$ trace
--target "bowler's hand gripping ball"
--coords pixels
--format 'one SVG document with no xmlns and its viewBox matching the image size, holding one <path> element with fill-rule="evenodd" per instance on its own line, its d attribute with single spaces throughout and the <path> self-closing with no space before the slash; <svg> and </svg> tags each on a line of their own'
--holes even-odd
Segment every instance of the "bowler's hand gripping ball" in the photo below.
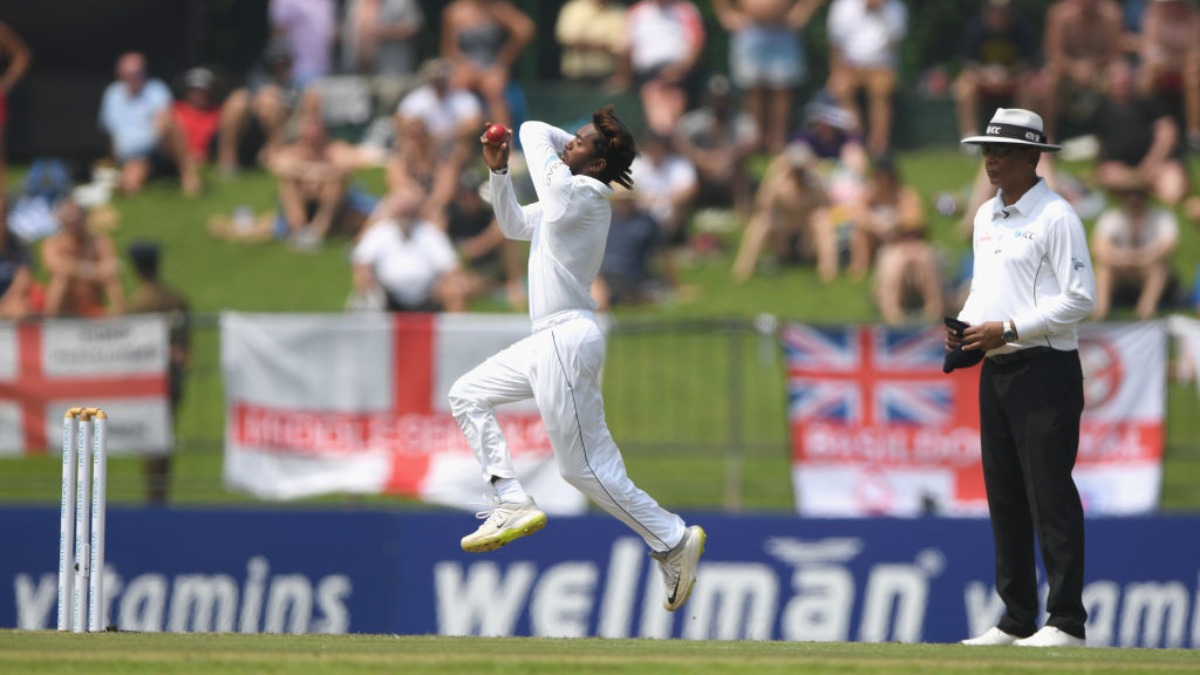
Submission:
<svg viewBox="0 0 1200 675">
<path fill-rule="evenodd" d="M 506 140 L 508 133 L 508 129 L 502 124 L 497 123 L 489 126 L 486 130 L 484 136 L 487 143 L 491 145 L 500 145 Z"/>
</svg>

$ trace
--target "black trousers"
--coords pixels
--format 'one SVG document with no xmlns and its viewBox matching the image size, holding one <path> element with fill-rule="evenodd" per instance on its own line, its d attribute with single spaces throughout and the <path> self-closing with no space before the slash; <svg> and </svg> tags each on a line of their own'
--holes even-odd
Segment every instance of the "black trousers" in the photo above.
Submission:
<svg viewBox="0 0 1200 675">
<path fill-rule="evenodd" d="M 1049 592 L 1047 599 L 1048 625 L 1084 639 L 1086 614 L 1082 601 L 1084 574 L 1084 520 L 1081 502 L 1071 474 L 1077 456 L 1083 400 L 1083 381 L 1078 352 L 1050 351 L 1001 363 L 985 358 L 980 379 L 980 410 L 982 462 L 995 548 L 997 590 L 1007 610 L 997 626 L 1009 634 L 1026 637 L 1037 630 L 1038 602 L 1034 535 L 1046 569 Z"/>
</svg>

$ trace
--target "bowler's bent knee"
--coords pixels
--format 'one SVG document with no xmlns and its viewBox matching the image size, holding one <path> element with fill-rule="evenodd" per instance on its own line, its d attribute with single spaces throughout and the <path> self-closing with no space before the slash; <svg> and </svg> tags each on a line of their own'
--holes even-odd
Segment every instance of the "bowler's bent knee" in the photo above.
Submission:
<svg viewBox="0 0 1200 675">
<path fill-rule="evenodd" d="M 448 400 L 452 414 L 455 418 L 459 418 L 473 411 L 477 412 L 491 409 L 481 399 L 478 393 L 464 374 L 453 384 L 448 394 Z"/>
</svg>

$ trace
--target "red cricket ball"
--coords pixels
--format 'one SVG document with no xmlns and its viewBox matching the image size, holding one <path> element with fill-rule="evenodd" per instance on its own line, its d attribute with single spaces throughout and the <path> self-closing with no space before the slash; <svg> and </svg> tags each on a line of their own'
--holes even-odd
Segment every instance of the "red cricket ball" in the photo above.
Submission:
<svg viewBox="0 0 1200 675">
<path fill-rule="evenodd" d="M 508 133 L 508 129 L 502 124 L 497 123 L 489 126 L 486 130 L 484 135 L 487 143 L 494 145 L 500 145 L 506 140 Z"/>
</svg>

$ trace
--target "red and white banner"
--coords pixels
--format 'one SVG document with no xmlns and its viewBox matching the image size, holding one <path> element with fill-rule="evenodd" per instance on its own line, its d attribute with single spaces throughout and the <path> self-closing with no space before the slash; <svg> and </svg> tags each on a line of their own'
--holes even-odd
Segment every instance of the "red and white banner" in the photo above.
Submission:
<svg viewBox="0 0 1200 675">
<path fill-rule="evenodd" d="M 173 441 L 167 379 L 168 357 L 168 330 L 165 318 L 157 315 L 141 315 L 99 320 L 48 320 L 40 322 L 0 323 L 0 455 L 17 455 L 27 452 L 42 452 L 61 443 L 62 421 L 66 410 L 75 406 L 103 408 L 109 416 L 108 443 L 111 450 L 156 453 L 171 449 Z"/>
<path fill-rule="evenodd" d="M 455 380 L 494 353 L 530 334 L 529 318 L 512 315 L 444 314 L 384 314 L 296 315 L 223 313 L 221 320 L 221 357 L 227 407 L 225 484 L 268 499 L 289 499 L 328 493 L 393 493 L 468 509 L 490 507 L 491 490 L 448 408 L 447 393 Z M 498 415 L 522 483 L 545 511 L 562 514 L 581 513 L 586 505 L 582 495 L 560 478 L 551 447 L 533 400 L 498 407 Z"/>
<path fill-rule="evenodd" d="M 867 326 L 817 328 L 791 323 L 784 328 L 782 339 L 788 370 L 789 415 L 793 452 L 793 481 L 799 513 L 816 516 L 915 515 L 932 511 L 950 515 L 986 515 L 986 500 L 979 449 L 978 367 L 942 374 L 944 329 L 917 330 Z M 1128 324 L 1090 324 L 1080 327 L 1080 353 L 1085 379 L 1085 405 L 1075 477 L 1086 511 L 1092 515 L 1148 513 L 1156 509 L 1159 497 L 1165 414 L 1166 328 L 1161 320 Z"/>
</svg>

